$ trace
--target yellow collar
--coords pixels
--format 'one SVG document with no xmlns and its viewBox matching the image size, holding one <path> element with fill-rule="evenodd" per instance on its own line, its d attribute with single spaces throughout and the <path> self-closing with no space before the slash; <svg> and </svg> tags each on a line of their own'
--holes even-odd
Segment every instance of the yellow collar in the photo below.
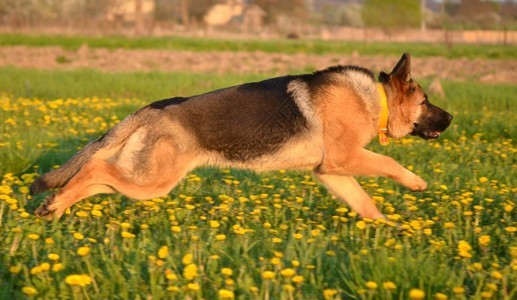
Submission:
<svg viewBox="0 0 517 300">
<path fill-rule="evenodd" d="M 385 146 L 389 144 L 389 140 L 387 135 L 388 129 L 388 122 L 389 112 L 386 93 L 382 83 L 378 83 L 377 85 L 377 89 L 381 100 L 381 108 L 378 125 L 378 129 L 379 141 L 381 145 Z"/>
</svg>

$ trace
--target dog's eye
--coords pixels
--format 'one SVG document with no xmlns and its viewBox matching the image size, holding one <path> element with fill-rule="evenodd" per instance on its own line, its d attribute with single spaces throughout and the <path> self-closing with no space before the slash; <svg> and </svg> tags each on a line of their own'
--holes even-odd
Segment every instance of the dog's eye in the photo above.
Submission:
<svg viewBox="0 0 517 300">
<path fill-rule="evenodd" d="M 427 98 L 425 99 L 423 99 L 425 100 L 421 102 L 421 105 L 425 105 L 429 104 L 429 102 Z"/>
</svg>

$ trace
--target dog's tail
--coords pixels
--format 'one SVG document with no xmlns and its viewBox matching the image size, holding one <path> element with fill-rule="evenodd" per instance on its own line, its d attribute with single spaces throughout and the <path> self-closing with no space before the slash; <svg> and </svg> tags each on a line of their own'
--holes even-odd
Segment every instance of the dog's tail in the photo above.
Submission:
<svg viewBox="0 0 517 300">
<path fill-rule="evenodd" d="M 102 147 L 104 136 L 97 140 L 90 142 L 67 162 L 57 169 L 51 171 L 36 179 L 32 184 L 30 188 L 30 194 L 33 195 L 52 189 L 63 187 L 73 176 L 79 172 L 83 165 L 85 165 L 96 152 Z"/>
</svg>

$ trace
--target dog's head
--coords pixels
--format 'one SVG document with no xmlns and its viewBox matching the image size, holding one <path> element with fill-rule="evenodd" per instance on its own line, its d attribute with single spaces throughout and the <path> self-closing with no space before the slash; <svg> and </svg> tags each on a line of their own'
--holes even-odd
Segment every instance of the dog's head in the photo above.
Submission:
<svg viewBox="0 0 517 300">
<path fill-rule="evenodd" d="M 411 58 L 409 54 L 405 52 L 390 74 L 380 72 L 379 79 L 385 88 L 388 99 L 389 115 L 388 131 L 389 135 L 395 138 L 399 138 L 409 134 L 419 136 L 425 139 L 434 139 L 439 137 L 441 133 L 449 126 L 453 117 L 446 111 L 430 103 L 426 94 L 422 88 L 411 77 Z"/>
</svg>

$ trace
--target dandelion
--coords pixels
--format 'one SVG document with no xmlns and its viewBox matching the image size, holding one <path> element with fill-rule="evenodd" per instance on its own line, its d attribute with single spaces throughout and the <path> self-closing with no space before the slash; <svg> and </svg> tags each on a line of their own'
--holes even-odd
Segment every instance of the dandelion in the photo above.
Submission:
<svg viewBox="0 0 517 300">
<path fill-rule="evenodd" d="M 17 265 L 15 266 L 10 266 L 9 268 L 9 272 L 14 274 L 18 274 L 21 270 L 21 266 Z"/>
<path fill-rule="evenodd" d="M 56 261 L 59 260 L 60 256 L 59 255 L 54 253 L 51 253 L 47 255 L 48 259 L 52 261 Z"/>
<path fill-rule="evenodd" d="M 91 249 L 89 248 L 91 247 L 86 246 L 78 248 L 77 253 L 77 254 L 81 256 L 85 256 L 89 254 Z"/>
<path fill-rule="evenodd" d="M 282 239 L 275 237 L 273 239 L 272 237 L 272 242 L 276 244 L 281 243 L 282 243 Z"/>
<path fill-rule="evenodd" d="M 367 281 L 365 285 L 366 288 L 372 290 L 378 289 L 377 288 L 378 286 L 376 282 L 372 281 Z"/>
<path fill-rule="evenodd" d="M 489 291 L 483 291 L 483 293 L 482 291 L 480 295 L 481 297 L 481 298 L 485 299 L 489 299 L 493 297 L 493 293 Z"/>
<path fill-rule="evenodd" d="M 172 226 L 171 229 L 172 232 L 175 233 L 180 233 L 182 231 L 181 228 L 182 227 L 176 226 Z"/>
<path fill-rule="evenodd" d="M 210 227 L 213 228 L 218 228 L 220 227 L 220 223 L 217 221 L 213 221 L 213 220 L 209 222 Z"/>
<path fill-rule="evenodd" d="M 264 271 L 262 274 L 262 278 L 267 280 L 269 279 L 273 279 L 275 277 L 275 273 L 271 271 Z"/>
<path fill-rule="evenodd" d="M 487 235 L 483 235 L 478 238 L 478 240 L 479 244 L 484 247 L 488 246 L 490 244 L 491 238 L 491 237 Z"/>
<path fill-rule="evenodd" d="M 128 239 L 135 238 L 135 234 L 133 234 L 127 231 L 123 231 L 122 230 L 121 235 L 124 239 Z"/>
<path fill-rule="evenodd" d="M 215 236 L 216 241 L 222 241 L 226 240 L 226 235 L 222 234 L 219 234 Z"/>
<path fill-rule="evenodd" d="M 158 251 L 158 257 L 162 259 L 166 258 L 167 257 L 169 253 L 169 249 L 168 246 L 162 246 Z"/>
<path fill-rule="evenodd" d="M 182 259 L 182 263 L 185 265 L 191 264 L 193 260 L 193 255 L 189 253 L 187 254 L 185 254 Z"/>
<path fill-rule="evenodd" d="M 472 249 L 472 248 L 469 243 L 463 240 L 461 240 L 458 245 L 458 254 L 460 257 L 467 258 L 471 258 L 472 256 L 470 252 Z"/>
<path fill-rule="evenodd" d="M 304 277 L 300 275 L 297 275 L 292 278 L 292 282 L 295 283 L 299 284 L 303 282 L 304 281 Z"/>
<path fill-rule="evenodd" d="M 25 295 L 30 296 L 36 295 L 38 292 L 35 288 L 27 286 L 26 286 L 22 288 L 22 291 Z"/>
<path fill-rule="evenodd" d="M 435 299 L 438 300 L 447 300 L 448 298 L 449 297 L 445 294 L 441 293 L 436 293 L 435 295 Z"/>
<path fill-rule="evenodd" d="M 234 299 L 234 293 L 232 291 L 225 289 L 221 289 L 218 291 L 218 295 L 219 299 Z"/>
<path fill-rule="evenodd" d="M 57 263 L 52 266 L 52 270 L 53 272 L 57 272 L 63 270 L 64 268 L 63 264 L 59 263 Z"/>
<path fill-rule="evenodd" d="M 41 265 L 39 266 L 42 271 L 46 271 L 50 270 L 50 264 L 48 263 L 41 263 L 43 264 L 39 264 Z"/>
<path fill-rule="evenodd" d="M 222 268 L 221 271 L 222 274 L 226 276 L 231 276 L 233 273 L 232 269 L 228 268 Z"/>
<path fill-rule="evenodd" d="M 79 286 L 83 287 L 91 284 L 92 282 L 92 280 L 90 276 L 85 274 L 72 274 L 74 275 L 69 275 L 65 278 L 65 282 L 68 284 L 72 286 Z"/>
<path fill-rule="evenodd" d="M 280 273 L 282 276 L 287 278 L 291 277 L 296 273 L 294 269 L 290 268 L 287 268 L 282 270 L 281 269 Z"/>
<path fill-rule="evenodd" d="M 91 215 L 95 216 L 96 217 L 102 217 L 103 214 L 102 213 L 100 210 L 95 210 L 95 209 L 91 211 Z"/>
<path fill-rule="evenodd" d="M 508 233 L 513 233 L 517 231 L 517 227 L 513 226 L 509 226 L 511 227 L 505 227 L 505 231 L 510 232 Z"/>
<path fill-rule="evenodd" d="M 491 272 L 492 279 L 493 278 L 497 280 L 499 280 L 503 279 L 503 275 L 498 271 L 495 270 Z"/>
<path fill-rule="evenodd" d="M 194 264 L 189 264 L 184 268 L 183 272 L 184 278 L 188 280 L 191 280 L 197 277 L 198 275 L 198 269 L 196 265 Z"/>
<path fill-rule="evenodd" d="M 383 283 L 383 288 L 387 290 L 392 291 L 396 289 L 397 287 L 395 283 L 391 281 L 388 281 Z"/>
<path fill-rule="evenodd" d="M 362 221 L 358 221 L 356 224 L 356 227 L 360 229 L 361 230 L 365 229 L 366 228 L 366 224 L 365 222 L 361 220 Z"/>
<path fill-rule="evenodd" d="M 324 299 L 333 299 L 334 297 L 338 292 L 336 289 L 324 289 L 323 292 Z"/>
<path fill-rule="evenodd" d="M 415 289 L 411 289 L 409 293 L 409 299 L 414 300 L 420 300 L 425 298 L 425 292 L 423 290 L 414 288 Z"/>
<path fill-rule="evenodd" d="M 84 239 L 84 235 L 80 233 L 76 232 L 77 233 L 73 233 L 73 237 L 77 240 L 82 240 Z"/>
<path fill-rule="evenodd" d="M 188 283 L 187 286 L 188 289 L 192 291 L 197 291 L 201 288 L 200 287 L 197 283 Z"/>
<path fill-rule="evenodd" d="M 39 235 L 38 234 L 30 233 L 32 234 L 28 234 L 27 237 L 28 238 L 32 240 L 37 240 L 39 239 Z"/>
</svg>

